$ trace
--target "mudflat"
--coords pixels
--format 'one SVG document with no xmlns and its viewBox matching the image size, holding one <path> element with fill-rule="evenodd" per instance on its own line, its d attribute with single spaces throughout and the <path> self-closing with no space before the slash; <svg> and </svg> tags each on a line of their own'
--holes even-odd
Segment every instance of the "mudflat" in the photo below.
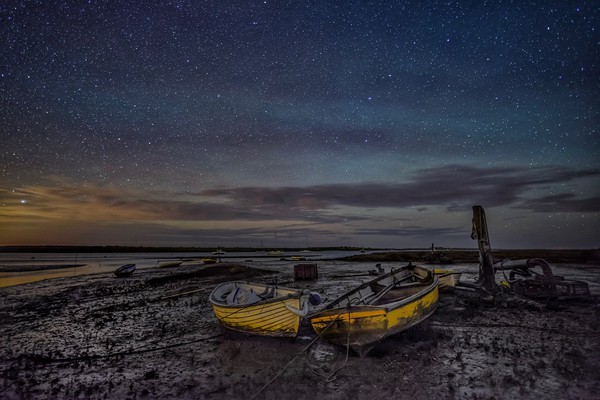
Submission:
<svg viewBox="0 0 600 400">
<path fill-rule="evenodd" d="M 600 308 L 595 301 L 568 301 L 549 304 L 513 299 L 494 304 L 480 302 L 473 296 L 455 291 L 442 292 L 437 312 L 424 323 L 380 342 L 368 356 L 362 358 L 318 339 L 310 327 L 304 324 L 297 339 L 281 339 L 238 334 L 222 330 L 213 314 L 207 298 L 217 283 L 232 280 L 252 280 L 306 288 L 317 291 L 330 300 L 369 277 L 356 275 L 356 269 L 324 261 L 319 263 L 319 280 L 293 282 L 291 265 L 269 270 L 234 264 L 137 271 L 131 278 L 119 279 L 107 273 L 54 279 L 0 289 L 0 398 L 47 399 L 71 398 L 100 399 L 151 399 L 158 398 L 209 399 L 248 398 L 273 399 L 371 399 L 394 398 L 429 399 L 531 399 L 592 399 L 600 392 Z M 595 295 L 600 287 L 600 267 L 584 266 L 571 270 L 579 278 L 584 273 Z"/>
</svg>

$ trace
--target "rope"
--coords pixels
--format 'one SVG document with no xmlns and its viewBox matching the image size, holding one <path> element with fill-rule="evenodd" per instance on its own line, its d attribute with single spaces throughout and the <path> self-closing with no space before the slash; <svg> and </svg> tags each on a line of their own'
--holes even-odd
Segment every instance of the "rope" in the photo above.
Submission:
<svg viewBox="0 0 600 400">
<path fill-rule="evenodd" d="M 341 369 L 345 367 L 348 361 L 349 355 L 350 345 L 349 347 L 350 337 L 350 330 L 348 330 L 347 333 L 346 354 L 344 362 L 337 368 L 326 378 L 326 382 L 331 382 L 335 380 L 337 378 L 336 375 Z"/>
<path fill-rule="evenodd" d="M 54 363 L 65 363 L 95 359 L 100 359 L 120 356 L 141 354 L 173 348 L 204 341 L 216 338 L 224 335 L 224 333 L 220 333 L 218 334 L 182 343 L 173 344 L 164 346 L 146 349 L 142 348 L 121 352 L 105 354 L 80 356 L 68 358 L 54 359 L 42 359 L 39 361 L 47 364 Z M 5 373 L 8 371 L 17 371 L 26 369 L 28 368 L 14 369 L 9 369 L 0 371 L 0 374 Z"/>
<path fill-rule="evenodd" d="M 349 356 L 349 352 L 350 348 L 349 344 L 350 340 L 350 330 L 347 330 L 346 353 L 345 359 L 343 363 L 327 376 L 321 373 L 314 369 L 314 368 L 309 362 L 307 356 L 306 363 L 310 370 L 317 375 L 325 379 L 326 382 L 333 382 L 337 377 L 335 376 L 340 370 L 346 366 Z M 350 309 L 348 309 L 348 318 L 350 318 Z"/>
<path fill-rule="evenodd" d="M 279 371 L 266 383 L 250 398 L 251 400 L 257 397 L 261 393 L 273 382 L 288 369 L 290 365 L 301 355 L 305 352 L 322 336 L 324 332 L 332 326 L 334 322 L 336 322 L 342 313 L 346 311 L 344 308 L 321 332 L 321 333 L 316 336 L 312 341 L 295 356 Z M 348 308 L 348 313 L 350 312 Z"/>
</svg>

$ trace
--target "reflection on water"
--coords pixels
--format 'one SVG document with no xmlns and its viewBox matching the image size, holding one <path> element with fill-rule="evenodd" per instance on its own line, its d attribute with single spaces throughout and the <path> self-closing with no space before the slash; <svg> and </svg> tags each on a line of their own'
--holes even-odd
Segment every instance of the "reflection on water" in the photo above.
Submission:
<svg viewBox="0 0 600 400">
<path fill-rule="evenodd" d="M 92 264 L 79 264 L 75 265 L 72 260 L 66 260 L 56 259 L 33 262 L 29 260 L 22 260 L 12 259 L 8 261 L 2 259 L 6 257 L 0 257 L 0 287 L 4 287 L 28 283 L 48 279 L 66 277 L 70 277 L 100 272 L 104 269 L 92 268 Z M 16 269 L 21 269 L 24 271 L 13 271 Z M 8 267 L 10 271 L 5 271 Z M 24 256 L 30 259 L 32 257 Z"/>
<path fill-rule="evenodd" d="M 144 259 L 149 254 L 102 254 L 94 253 L 78 255 L 68 254 L 49 254 L 39 253 L 33 254 L 17 253 L 0 254 L 0 287 L 4 287 L 28 283 L 48 279 L 103 273 L 111 273 L 121 265 L 130 262 L 150 267 L 156 263 L 156 259 Z M 75 264 L 84 265 L 79 267 L 47 268 L 49 266 L 62 266 Z M 17 269 L 22 269 L 22 272 L 4 272 L 6 268 Z M 36 268 L 41 270 L 31 270 Z"/>
<path fill-rule="evenodd" d="M 17 285 L 29 283 L 47 279 L 64 277 L 69 276 L 73 276 L 73 272 L 68 272 L 64 270 L 57 270 L 39 271 L 27 273 L 10 273 L 0 272 L 0 287 L 4 287 Z"/>
</svg>

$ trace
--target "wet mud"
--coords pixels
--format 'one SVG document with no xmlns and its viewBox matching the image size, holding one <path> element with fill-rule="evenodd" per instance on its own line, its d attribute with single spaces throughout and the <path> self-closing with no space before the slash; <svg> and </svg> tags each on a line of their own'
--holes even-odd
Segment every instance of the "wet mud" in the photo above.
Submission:
<svg viewBox="0 0 600 400">
<path fill-rule="evenodd" d="M 437 312 L 424 323 L 380 342 L 366 357 L 360 358 L 345 349 L 319 340 L 307 324 L 303 324 L 296 339 L 258 337 L 225 331 L 218 325 L 208 302 L 208 296 L 216 284 L 230 280 L 254 280 L 317 290 L 329 301 L 367 277 L 335 278 L 331 276 L 357 273 L 320 263 L 320 280 L 293 282 L 290 266 L 275 270 L 264 270 L 236 264 L 147 270 L 124 279 L 104 274 L 55 279 L 0 289 L 0 399 L 154 399 L 158 398 L 209 399 L 249 398 L 266 399 L 372 399 L 395 398 L 428 399 L 593 399 L 600 393 L 600 309 L 596 301 L 568 301 L 548 304 L 507 297 L 496 304 L 482 303 L 469 294 L 455 291 L 442 292 Z M 599 284 L 597 274 L 586 274 L 587 278 Z"/>
</svg>

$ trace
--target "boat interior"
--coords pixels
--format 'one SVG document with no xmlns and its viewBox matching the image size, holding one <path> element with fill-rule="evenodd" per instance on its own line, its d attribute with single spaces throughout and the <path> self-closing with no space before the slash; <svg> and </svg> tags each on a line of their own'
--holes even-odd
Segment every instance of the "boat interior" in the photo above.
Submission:
<svg viewBox="0 0 600 400">
<path fill-rule="evenodd" d="M 211 297 L 214 302 L 223 305 L 248 305 L 260 302 L 261 301 L 272 299 L 292 294 L 292 290 L 282 289 L 272 285 L 257 285 L 234 282 L 230 282 L 220 286 L 212 293 Z"/>
<path fill-rule="evenodd" d="M 405 299 L 418 293 L 431 284 L 432 276 L 422 277 L 415 274 L 409 274 L 399 279 L 394 279 L 384 280 L 385 285 L 380 281 L 369 284 L 359 288 L 343 297 L 327 308 L 342 308 L 350 305 L 354 306 L 359 305 L 381 305 Z"/>
</svg>

